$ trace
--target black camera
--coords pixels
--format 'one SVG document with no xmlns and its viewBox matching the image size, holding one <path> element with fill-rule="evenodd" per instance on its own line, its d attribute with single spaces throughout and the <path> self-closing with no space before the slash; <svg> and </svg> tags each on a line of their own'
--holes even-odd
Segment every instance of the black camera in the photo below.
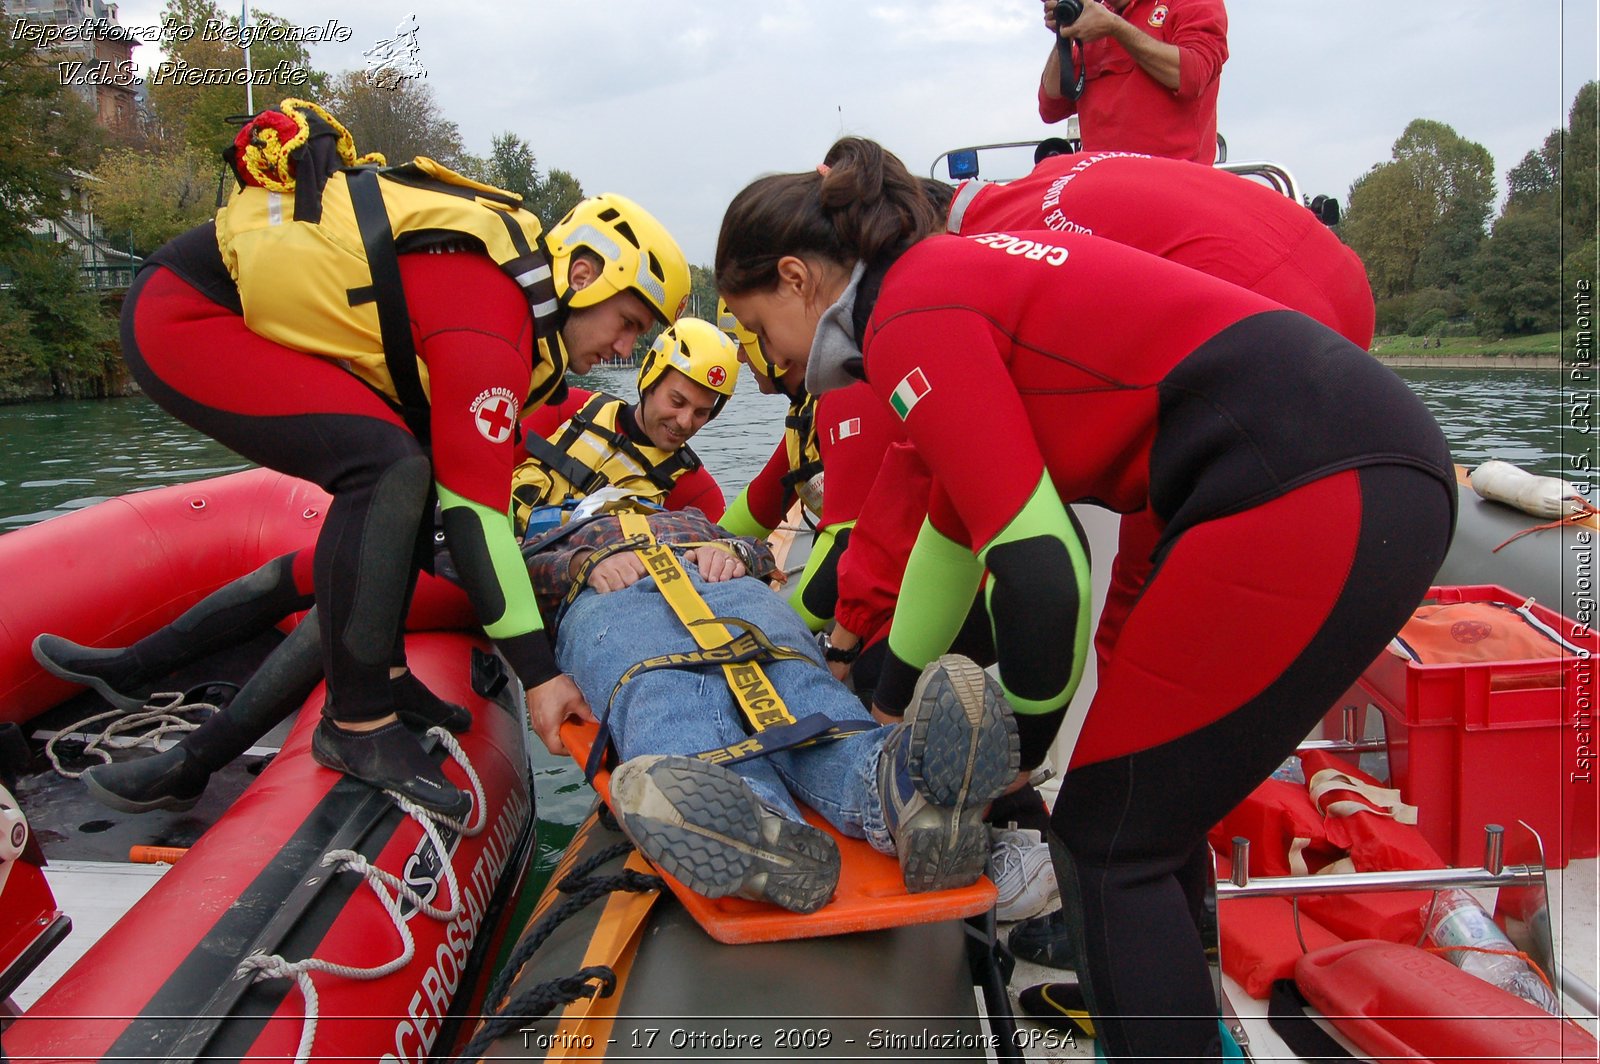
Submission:
<svg viewBox="0 0 1600 1064">
<path fill-rule="evenodd" d="M 1073 24 L 1081 14 L 1083 10 L 1082 0 L 1056 0 L 1053 15 L 1054 20 L 1057 24 L 1058 28 Z"/>
</svg>

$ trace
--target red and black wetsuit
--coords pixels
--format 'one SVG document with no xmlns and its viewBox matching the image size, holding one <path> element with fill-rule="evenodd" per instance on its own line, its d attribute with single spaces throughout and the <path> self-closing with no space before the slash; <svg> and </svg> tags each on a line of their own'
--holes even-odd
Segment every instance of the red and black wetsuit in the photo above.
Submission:
<svg viewBox="0 0 1600 1064">
<path fill-rule="evenodd" d="M 833 618 L 841 595 L 839 566 L 847 555 L 854 527 L 889 447 L 904 438 L 896 420 L 885 411 L 864 383 L 823 394 L 810 409 L 813 423 L 800 429 L 803 436 L 814 432 L 825 480 L 818 528 L 810 559 L 790 594 L 790 602 L 814 631 Z M 739 535 L 764 535 L 779 526 L 796 499 L 795 476 L 808 480 L 812 473 L 793 469 L 788 439 L 781 440 L 770 458 L 722 519 L 723 527 Z M 790 422 L 797 416 L 791 405 Z"/>
<path fill-rule="evenodd" d="M 1422 597 L 1449 546 L 1456 496 L 1449 452 L 1434 420 L 1401 380 L 1332 330 L 1237 287 L 1094 236 L 1036 232 L 973 238 L 935 237 L 915 245 L 887 270 L 875 295 L 871 270 L 857 296 L 867 377 L 875 393 L 896 412 L 934 479 L 929 518 L 908 565 L 879 700 L 891 710 L 905 705 L 916 670 L 954 633 L 984 570 L 1002 681 L 1019 716 L 1024 768 L 1038 765 L 1059 730 L 1067 769 L 1052 819 L 1063 899 L 1081 932 L 1091 1001 L 1110 1057 L 1192 1058 L 1215 1046 L 1214 997 L 1181 875 L 1203 856 L 1206 831 L 1278 765 L 1379 652 Z M 1161 523 L 1153 567 L 1085 711 L 1065 711 L 1087 650 L 1086 562 L 1065 503 L 1090 502 L 1125 514 L 1149 507 Z M 1155 1024 L 1120 1019 L 1139 1015 L 1173 1017 Z"/>
<path fill-rule="evenodd" d="M 1248 289 L 1321 321 L 1363 348 L 1371 347 L 1375 302 L 1360 258 L 1303 205 L 1253 180 L 1210 167 L 1136 154 L 1087 152 L 1046 158 L 1024 177 L 1007 183 L 962 182 L 951 205 L 948 230 L 963 235 L 1043 229 L 1091 234 L 1146 251 Z"/>
<path fill-rule="evenodd" d="M 1304 206 L 1258 183 L 1227 172 L 1168 159 L 1117 153 L 1085 153 L 1047 158 L 1025 177 L 1005 184 L 963 183 L 952 204 L 947 225 L 961 235 L 1041 229 L 1092 234 L 1142 250 L 1245 288 L 1321 321 L 1364 349 L 1370 347 L 1374 324 L 1374 301 L 1360 258 Z M 1106 603 L 1094 638 L 1101 665 L 1149 573 L 1160 532 L 1160 520 L 1148 510 L 1124 516 Z"/>
<path fill-rule="evenodd" d="M 507 516 L 503 544 L 496 524 L 471 514 L 508 514 L 518 409 L 526 396 L 537 348 L 527 296 L 488 257 L 469 252 L 403 254 L 400 267 L 417 353 L 429 370 L 431 405 L 427 440 L 419 440 L 391 404 L 337 361 L 297 351 L 252 333 L 243 320 L 236 290 L 221 260 L 211 222 L 179 237 L 154 255 L 126 297 L 122 325 L 123 349 L 132 374 L 149 396 L 178 418 L 259 464 L 318 483 L 333 496 L 311 566 L 330 692 L 329 715 L 340 721 L 374 720 L 393 712 L 388 669 L 404 662 L 401 631 L 424 550 L 423 509 L 435 485 L 442 501 L 453 555 L 478 615 L 523 682 L 530 687 L 557 674 Z M 303 589 L 304 559 L 291 564 Z"/>
</svg>

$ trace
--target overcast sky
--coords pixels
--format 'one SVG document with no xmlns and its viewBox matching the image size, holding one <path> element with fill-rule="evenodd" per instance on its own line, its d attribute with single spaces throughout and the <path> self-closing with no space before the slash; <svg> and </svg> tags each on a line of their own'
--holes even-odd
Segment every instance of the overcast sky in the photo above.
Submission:
<svg viewBox="0 0 1600 1064">
<path fill-rule="evenodd" d="M 327 71 L 365 68 L 363 51 L 390 37 L 407 14 L 417 14 L 420 62 L 445 114 L 459 125 L 469 150 L 485 155 L 492 134 L 511 129 L 532 144 L 542 166 L 571 170 L 589 192 L 616 191 L 639 200 L 673 229 L 693 262 L 710 264 L 722 210 L 740 187 L 762 173 L 813 167 L 841 132 L 875 137 L 922 174 L 948 148 L 1052 135 L 1038 119 L 1034 92 L 1050 42 L 1037 0 L 805 0 L 760 4 L 742 0 L 527 0 L 521 5 L 465 0 L 424 8 L 413 0 L 273 0 L 264 8 L 305 27 L 334 18 L 352 33 L 348 43 L 310 46 L 313 64 Z M 1292 170 L 1305 191 L 1346 198 L 1352 180 L 1390 155 L 1391 144 L 1413 117 L 1436 119 L 1490 149 L 1499 178 L 1562 123 L 1577 87 L 1597 76 L 1597 0 L 1458 0 L 1452 3 L 1379 3 L 1372 0 L 1228 0 L 1231 56 L 1223 69 L 1218 122 L 1233 160 L 1270 159 Z M 154 26 L 161 0 L 130 0 L 118 6 L 123 26 Z M 134 52 L 142 66 L 161 58 L 147 45 Z"/>
</svg>

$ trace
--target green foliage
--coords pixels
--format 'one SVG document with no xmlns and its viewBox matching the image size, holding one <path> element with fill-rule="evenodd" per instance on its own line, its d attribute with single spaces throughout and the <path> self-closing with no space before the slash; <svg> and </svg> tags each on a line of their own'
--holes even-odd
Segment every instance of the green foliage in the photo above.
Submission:
<svg viewBox="0 0 1600 1064">
<path fill-rule="evenodd" d="M 1528 152 L 1518 164 L 1507 172 L 1508 198 L 1505 211 L 1530 208 L 1559 191 L 1561 184 L 1561 166 L 1562 134 L 1559 129 L 1548 135 L 1541 149 Z"/>
<path fill-rule="evenodd" d="M 1581 88 L 1575 97 L 1570 111 L 1564 147 L 1565 169 L 1562 175 L 1563 201 L 1566 222 L 1577 233 L 1592 236 L 1597 232 L 1597 174 L 1600 170 L 1600 158 L 1597 154 L 1597 138 L 1600 134 L 1600 82 L 1590 81 Z"/>
<path fill-rule="evenodd" d="M 1351 185 L 1345 217 L 1338 227 L 1341 238 L 1359 255 L 1365 265 L 1375 298 L 1380 301 L 1412 291 L 1414 273 L 1434 220 L 1432 202 L 1406 164 L 1391 162 L 1377 165 Z"/>
<path fill-rule="evenodd" d="M 1492 156 L 1483 146 L 1460 137 L 1451 127 L 1442 123 L 1418 119 L 1409 124 L 1394 146 L 1395 160 L 1407 168 L 1432 205 L 1434 219 L 1418 256 L 1412 283 L 1414 287 L 1456 287 L 1466 283 L 1474 255 L 1485 237 L 1485 226 L 1491 214 L 1494 195 L 1494 166 Z"/>
<path fill-rule="evenodd" d="M 578 179 L 566 170 L 554 169 L 538 182 L 532 194 L 526 201 L 526 207 L 537 216 L 546 229 L 556 223 L 586 196 Z"/>
<path fill-rule="evenodd" d="M 484 180 L 523 197 L 525 207 L 537 216 L 546 231 L 585 196 L 581 185 L 571 173 L 558 168 L 541 177 L 535 154 L 530 145 L 515 133 L 507 131 L 493 136 Z"/>
<path fill-rule="evenodd" d="M 85 170 L 92 168 L 101 141 L 92 113 L 73 91 L 61 85 L 57 68 L 28 41 L 12 39 L 13 19 L 0 7 L 0 113 L 6 117 L 0 124 L 0 249 L 14 248 L 28 241 L 28 223 L 34 218 L 58 218 L 70 207 L 66 194 L 70 168 Z"/>
<path fill-rule="evenodd" d="M 130 237 L 137 254 L 144 257 L 175 236 L 207 220 L 214 212 L 222 164 L 194 149 L 182 147 L 164 153 L 118 149 L 107 152 L 94 174 L 97 180 L 89 188 L 96 216 L 111 242 L 121 249 Z"/>
<path fill-rule="evenodd" d="M 1496 221 L 1493 234 L 1475 264 L 1473 312 L 1482 336 L 1498 336 L 1545 332 L 1559 327 L 1561 303 L 1565 295 L 1561 281 L 1561 260 L 1562 224 L 1558 213 L 1548 209 L 1509 210 Z"/>
<path fill-rule="evenodd" d="M 391 164 L 404 163 L 417 156 L 426 156 L 455 169 L 467 160 L 459 126 L 444 116 L 428 83 L 411 79 L 380 84 L 363 71 L 347 71 L 334 78 L 325 99 L 318 100 L 352 132 L 358 153 L 382 152 Z"/>
<path fill-rule="evenodd" d="M 202 32 L 210 21 L 238 29 L 239 13 L 227 14 L 212 0 L 167 0 L 161 15 L 163 24 L 196 27 L 196 31 L 187 41 L 175 41 L 167 46 L 169 66 L 156 66 L 148 79 L 148 93 L 160 127 L 173 143 L 181 143 L 214 159 L 231 141 L 239 127 L 229 120 L 247 112 L 247 88 L 239 84 L 189 84 L 184 72 L 236 71 L 244 68 L 244 53 L 234 40 L 210 39 L 221 35 Z M 326 90 L 327 74 L 312 68 L 305 43 L 292 40 L 256 40 L 250 50 L 252 69 L 269 83 L 251 86 L 256 111 L 275 105 L 284 97 L 320 99 Z M 295 26 L 291 21 L 264 11 L 251 10 L 252 25 Z"/>
<path fill-rule="evenodd" d="M 490 154 L 486 162 L 489 168 L 490 182 L 495 186 L 520 195 L 526 200 L 530 199 L 539 181 L 536 157 L 531 147 L 521 137 L 509 131 L 492 136 Z"/>
<path fill-rule="evenodd" d="M 716 323 L 718 298 L 714 278 L 714 270 L 707 266 L 691 265 L 691 294 L 686 314 Z"/>
<path fill-rule="evenodd" d="M 29 382 L 49 381 L 49 393 L 58 396 L 104 395 L 106 377 L 117 357 L 114 345 L 115 330 L 110 316 L 103 312 L 98 297 L 83 287 L 75 259 L 62 244 L 37 240 L 7 251 L 0 261 L 14 283 L 0 295 L 0 395 Z"/>
</svg>

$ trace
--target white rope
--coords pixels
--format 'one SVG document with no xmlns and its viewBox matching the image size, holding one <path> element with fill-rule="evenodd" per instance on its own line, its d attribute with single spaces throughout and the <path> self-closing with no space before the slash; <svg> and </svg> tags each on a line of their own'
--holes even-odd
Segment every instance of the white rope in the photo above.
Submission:
<svg viewBox="0 0 1600 1064">
<path fill-rule="evenodd" d="M 184 705 L 182 692 L 164 692 L 151 695 L 144 708 L 136 711 L 111 710 L 92 715 L 58 732 L 46 742 L 45 752 L 54 770 L 67 779 L 79 779 L 83 773 L 65 768 L 56 748 L 58 742 L 88 731 L 90 726 L 105 720 L 112 721 L 84 745 L 82 755 L 97 757 L 101 762 L 109 764 L 115 761 L 110 751 L 123 751 L 146 746 L 156 748 L 170 734 L 185 734 L 198 728 L 204 721 L 219 711 L 217 705 L 200 702 Z M 209 711 L 201 721 L 191 721 L 180 715 L 202 710 Z M 163 699 L 171 700 L 164 704 L 159 703 Z"/>
<path fill-rule="evenodd" d="M 306 1003 L 302 1034 L 296 1051 L 295 1064 L 309 1062 L 319 1015 L 319 1001 L 310 973 L 320 972 L 360 981 L 380 979 L 407 966 L 415 955 L 415 942 L 399 906 L 402 898 L 415 906 L 418 912 L 443 923 L 452 920 L 462 911 L 463 901 L 455 870 L 437 825 L 443 824 L 467 838 L 481 834 L 487 823 L 486 797 L 478 774 L 454 736 L 439 726 L 426 733 L 437 738 L 465 773 L 472 787 L 476 823 L 467 824 L 432 814 L 392 789 L 384 791 L 408 816 L 417 821 L 438 856 L 451 901 L 449 910 L 432 906 L 409 884 L 395 875 L 372 865 L 363 855 L 348 849 L 328 851 L 320 864 L 333 867 L 333 874 L 350 870 L 362 876 L 389 915 L 403 945 L 400 955 L 376 967 L 359 967 L 311 957 L 293 963 L 279 955 L 254 954 L 244 959 L 236 970 L 236 976 L 250 976 L 253 981 L 294 978 Z"/>
</svg>

